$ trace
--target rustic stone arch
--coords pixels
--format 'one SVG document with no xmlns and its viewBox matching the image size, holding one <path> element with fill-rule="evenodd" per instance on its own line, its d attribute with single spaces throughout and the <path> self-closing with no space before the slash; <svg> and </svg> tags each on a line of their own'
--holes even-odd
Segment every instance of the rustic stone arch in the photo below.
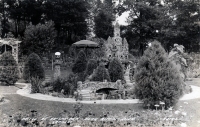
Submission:
<svg viewBox="0 0 200 127">
<path fill-rule="evenodd" d="M 12 55 L 18 64 L 18 54 L 19 48 L 18 50 L 19 44 L 22 42 L 18 40 L 13 38 L 6 38 L 4 39 L 0 39 L 0 50 L 1 48 L 0 56 L 5 52 L 9 52 L 7 51 L 11 52 Z"/>
</svg>

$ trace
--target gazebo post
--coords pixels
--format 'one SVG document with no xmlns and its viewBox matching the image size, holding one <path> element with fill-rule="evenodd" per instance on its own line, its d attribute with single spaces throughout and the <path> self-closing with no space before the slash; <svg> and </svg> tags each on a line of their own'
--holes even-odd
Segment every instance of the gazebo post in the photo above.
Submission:
<svg viewBox="0 0 200 127">
<path fill-rule="evenodd" d="M 90 48 L 99 48 L 99 44 L 89 40 L 81 40 L 79 41 L 74 43 L 73 46 L 75 46 L 77 48 L 83 48 L 83 49 L 86 54 L 86 56 L 88 56 L 88 52 L 87 49 Z M 87 57 L 87 59 L 88 59 L 88 58 Z"/>
</svg>

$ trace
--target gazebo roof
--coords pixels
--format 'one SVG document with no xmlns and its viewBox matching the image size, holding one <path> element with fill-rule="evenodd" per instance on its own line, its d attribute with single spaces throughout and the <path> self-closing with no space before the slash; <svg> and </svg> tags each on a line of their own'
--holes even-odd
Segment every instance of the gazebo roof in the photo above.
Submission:
<svg viewBox="0 0 200 127">
<path fill-rule="evenodd" d="M 4 44 L 8 45 L 12 45 L 21 43 L 22 42 L 14 38 L 6 38 L 2 39 L 1 37 L 0 41 L 0 45 L 4 45 Z"/>
<path fill-rule="evenodd" d="M 72 44 L 77 47 L 88 47 L 88 48 L 92 47 L 96 48 L 94 47 L 99 47 L 99 44 L 95 42 L 88 40 L 81 40 Z"/>
</svg>

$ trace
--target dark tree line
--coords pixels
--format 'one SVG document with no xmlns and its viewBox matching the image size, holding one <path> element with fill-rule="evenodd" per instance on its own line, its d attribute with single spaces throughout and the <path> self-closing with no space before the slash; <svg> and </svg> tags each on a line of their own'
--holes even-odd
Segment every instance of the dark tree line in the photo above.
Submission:
<svg viewBox="0 0 200 127">
<path fill-rule="evenodd" d="M 198 46 L 199 48 L 199 38 L 200 34 L 199 27 L 198 23 L 200 18 L 200 8 L 199 3 L 192 0 L 191 1 L 173 0 L 162 0 L 164 1 L 156 0 L 127 0 L 117 8 L 117 13 L 121 14 L 125 11 L 130 10 L 129 20 L 130 24 L 127 26 L 122 26 L 122 36 L 127 38 L 131 49 L 136 48 L 139 52 L 139 54 L 143 54 L 143 52 L 146 48 L 149 41 L 155 39 L 160 41 L 164 47 L 166 51 L 170 50 L 174 43 L 180 44 L 184 46 L 187 52 L 195 51 L 193 52 L 199 51 Z"/>
<path fill-rule="evenodd" d="M 16 38 L 19 37 L 23 38 L 26 27 L 31 23 L 32 25 L 36 25 L 40 23 L 43 24 L 48 21 L 51 20 L 55 23 L 55 28 L 57 32 L 57 37 L 56 39 L 57 43 L 61 43 L 70 44 L 77 40 L 81 38 L 85 38 L 88 29 L 86 20 L 88 16 L 88 11 L 89 5 L 87 1 L 79 0 L 4 0 L 0 1 L 0 12 L 2 15 L 1 17 L 2 37 L 6 37 L 7 32 L 11 32 Z"/>
<path fill-rule="evenodd" d="M 199 31 L 200 8 L 199 3 L 192 0 L 191 1 L 173 0 L 127 0 L 115 7 L 112 0 L 104 0 L 103 4 L 100 0 L 25 0 L 1 0 L 0 3 L 1 37 L 6 37 L 8 32 L 11 32 L 15 38 L 21 38 L 21 40 L 25 40 L 25 30 L 30 24 L 35 26 L 53 21 L 56 35 L 53 43 L 55 47 L 63 47 L 63 45 L 69 45 L 81 39 L 86 39 L 90 27 L 87 22 L 88 18 L 93 18 L 94 26 L 94 33 L 96 37 L 106 39 L 110 36 L 113 36 L 113 26 L 112 22 L 115 21 L 116 14 L 120 15 L 126 11 L 130 11 L 129 18 L 129 26 L 121 26 L 121 35 L 126 38 L 129 43 L 129 50 L 136 49 L 139 53 L 137 54 L 143 54 L 148 42 L 155 39 L 161 42 L 166 51 L 170 50 L 174 43 L 180 44 L 184 45 L 187 52 L 198 51 L 200 34 Z"/>
</svg>

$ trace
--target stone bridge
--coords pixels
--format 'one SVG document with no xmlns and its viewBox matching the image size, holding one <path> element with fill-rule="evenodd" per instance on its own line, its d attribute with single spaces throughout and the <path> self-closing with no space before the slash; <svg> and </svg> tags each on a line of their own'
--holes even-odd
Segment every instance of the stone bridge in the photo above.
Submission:
<svg viewBox="0 0 200 127">
<path fill-rule="evenodd" d="M 94 91 L 104 88 L 108 88 L 119 89 L 123 89 L 124 87 L 119 79 L 118 81 L 114 82 L 88 82 L 86 83 L 78 82 L 78 90 L 88 89 L 89 90 Z"/>
</svg>

